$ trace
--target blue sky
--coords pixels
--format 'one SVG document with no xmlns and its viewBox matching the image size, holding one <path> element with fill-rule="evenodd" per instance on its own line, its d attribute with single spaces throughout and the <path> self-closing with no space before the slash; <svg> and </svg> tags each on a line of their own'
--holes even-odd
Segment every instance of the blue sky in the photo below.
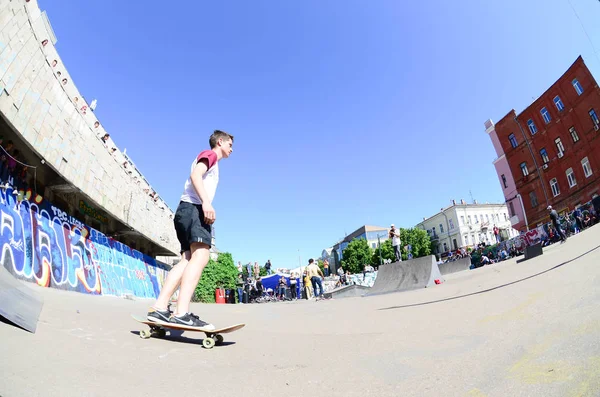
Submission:
<svg viewBox="0 0 600 397">
<path fill-rule="evenodd" d="M 40 0 L 40 7 L 47 12 L 58 39 L 57 48 L 74 81 L 87 100 L 98 98 L 97 115 L 121 150 L 125 148 L 138 167 L 172 209 L 176 208 L 193 157 L 208 146 L 208 135 L 217 128 L 235 135 L 234 154 L 220 164 L 220 182 L 214 204 L 217 213 L 216 234 L 218 249 L 232 253 L 235 260 L 264 262 L 270 258 L 276 267 L 294 267 L 328 247 L 363 224 L 410 227 L 457 199 L 470 200 L 469 190 L 478 201 L 500 202 L 504 200 L 492 162 L 496 155 L 482 124 L 487 119 L 498 120 L 512 109 L 521 110 L 553 83 L 581 54 L 597 80 L 600 76 L 600 61 L 592 46 L 600 50 L 600 2 L 594 0 L 462 1 L 273 1 L 177 2 L 168 7 L 164 1 L 104 1 Z M 570 4 L 575 8 L 592 40 L 588 39 Z"/>
</svg>

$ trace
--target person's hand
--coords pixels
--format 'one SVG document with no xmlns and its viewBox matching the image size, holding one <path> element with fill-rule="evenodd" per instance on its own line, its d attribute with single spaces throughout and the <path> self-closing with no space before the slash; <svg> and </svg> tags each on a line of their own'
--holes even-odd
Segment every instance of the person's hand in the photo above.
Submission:
<svg viewBox="0 0 600 397">
<path fill-rule="evenodd" d="M 207 203 L 202 205 L 203 210 L 204 214 L 204 219 L 207 224 L 212 224 L 215 222 L 216 218 L 216 214 L 214 209 L 211 204 Z"/>
</svg>

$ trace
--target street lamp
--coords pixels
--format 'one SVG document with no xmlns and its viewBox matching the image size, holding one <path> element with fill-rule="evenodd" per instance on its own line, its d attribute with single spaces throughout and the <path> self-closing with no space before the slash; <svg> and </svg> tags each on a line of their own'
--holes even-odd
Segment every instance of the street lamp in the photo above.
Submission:
<svg viewBox="0 0 600 397">
<path fill-rule="evenodd" d="M 377 235 L 378 241 L 379 257 L 380 263 L 380 267 L 383 264 L 382 259 L 381 249 L 381 245 L 380 238 L 385 235 L 379 235 L 379 234 Z"/>
<path fill-rule="evenodd" d="M 522 197 L 518 192 L 516 196 L 517 197 L 518 197 L 520 201 L 521 207 L 523 212 L 524 218 L 525 223 L 527 232 L 529 232 L 529 230 L 527 218 L 526 214 Z"/>
<path fill-rule="evenodd" d="M 447 226 L 448 242 L 448 246 L 450 250 L 452 250 L 451 245 L 450 231 L 448 219 L 442 207 L 442 213 L 444 216 L 446 220 Z"/>
</svg>

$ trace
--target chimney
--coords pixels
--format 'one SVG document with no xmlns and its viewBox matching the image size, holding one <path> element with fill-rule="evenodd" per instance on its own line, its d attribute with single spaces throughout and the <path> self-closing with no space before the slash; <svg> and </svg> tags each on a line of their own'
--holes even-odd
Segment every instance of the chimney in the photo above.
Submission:
<svg viewBox="0 0 600 397">
<path fill-rule="evenodd" d="M 463 206 L 465 203 L 464 199 L 460 199 L 462 200 L 460 201 Z"/>
<path fill-rule="evenodd" d="M 476 199 L 472 200 L 474 201 L 474 204 L 478 204 L 478 203 Z"/>
<path fill-rule="evenodd" d="M 453 198 L 452 200 L 452 205 L 455 206 L 456 204 L 456 202 Z"/>
</svg>

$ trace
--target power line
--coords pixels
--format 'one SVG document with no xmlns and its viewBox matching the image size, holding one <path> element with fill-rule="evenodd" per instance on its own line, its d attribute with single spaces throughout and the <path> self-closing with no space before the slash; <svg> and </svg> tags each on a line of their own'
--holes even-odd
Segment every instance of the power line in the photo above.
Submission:
<svg viewBox="0 0 600 397">
<path fill-rule="evenodd" d="M 593 42 L 584 25 L 580 17 L 572 3 L 571 0 L 567 0 L 577 19 L 579 20 L 581 27 L 589 41 L 592 47 L 595 56 L 599 63 L 600 63 L 600 59 L 598 56 L 598 51 L 597 51 Z"/>
</svg>

